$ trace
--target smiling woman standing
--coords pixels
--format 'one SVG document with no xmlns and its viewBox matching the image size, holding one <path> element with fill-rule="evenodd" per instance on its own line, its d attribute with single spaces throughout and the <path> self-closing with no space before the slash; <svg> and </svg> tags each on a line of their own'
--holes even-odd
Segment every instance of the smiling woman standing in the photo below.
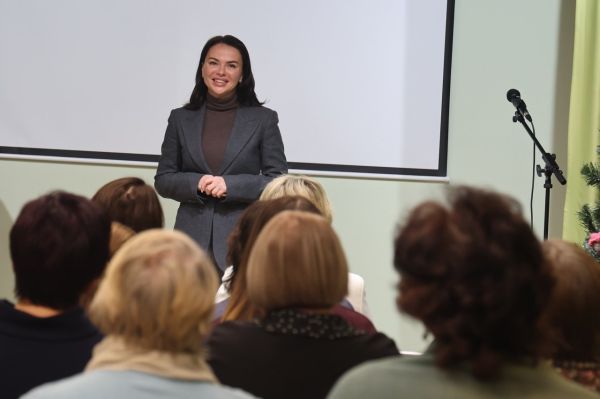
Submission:
<svg viewBox="0 0 600 399">
<path fill-rule="evenodd" d="M 287 165 L 276 112 L 265 107 L 257 99 L 249 54 L 244 44 L 233 36 L 227 35 L 210 38 L 202 50 L 194 87 L 188 104 L 171 112 L 161 151 L 161 156 L 155 178 L 155 188 L 161 196 L 180 202 L 174 227 L 188 234 L 213 257 L 220 273 L 226 268 L 227 238 L 241 213 L 249 204 L 258 198 L 266 184 L 275 177 L 287 172 Z"/>
</svg>

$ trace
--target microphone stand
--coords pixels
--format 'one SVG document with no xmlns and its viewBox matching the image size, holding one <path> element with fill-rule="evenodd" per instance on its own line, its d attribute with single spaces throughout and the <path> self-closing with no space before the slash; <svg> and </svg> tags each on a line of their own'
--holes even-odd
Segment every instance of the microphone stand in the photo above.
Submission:
<svg viewBox="0 0 600 399">
<path fill-rule="evenodd" d="M 539 151 L 541 152 L 545 167 L 543 168 L 538 164 L 536 167 L 536 172 L 539 178 L 543 173 L 545 176 L 545 181 L 544 185 L 545 191 L 544 231 L 544 240 L 548 239 L 548 226 L 550 197 L 550 190 L 553 186 L 551 180 L 553 173 L 560 184 L 565 185 L 566 181 L 560 168 L 556 161 L 556 154 L 549 154 L 539 142 L 526 122 L 523 113 L 518 109 L 513 117 L 513 122 L 520 122 L 534 142 Z"/>
</svg>

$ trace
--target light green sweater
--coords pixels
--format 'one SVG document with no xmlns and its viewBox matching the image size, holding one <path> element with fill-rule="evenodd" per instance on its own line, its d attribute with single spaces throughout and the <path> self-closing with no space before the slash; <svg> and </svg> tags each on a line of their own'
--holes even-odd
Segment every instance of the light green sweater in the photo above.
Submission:
<svg viewBox="0 0 600 399">
<path fill-rule="evenodd" d="M 418 357 L 400 357 L 368 362 L 352 369 L 341 377 L 328 396 L 328 399 L 400 399 L 405 398 L 434 399 L 461 399 L 514 398 L 531 399 L 535 398 L 552 399 L 600 398 L 595 392 L 574 383 L 561 376 L 548 365 L 543 364 L 533 367 L 513 364 L 503 367 L 497 379 L 492 382 L 480 382 L 464 369 L 448 371 L 442 370 L 435 366 L 432 354 L 427 353 Z"/>
</svg>

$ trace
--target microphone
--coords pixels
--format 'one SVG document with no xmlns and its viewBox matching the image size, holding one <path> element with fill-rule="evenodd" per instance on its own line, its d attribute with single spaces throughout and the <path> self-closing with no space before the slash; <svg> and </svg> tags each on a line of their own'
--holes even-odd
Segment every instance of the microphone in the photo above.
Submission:
<svg viewBox="0 0 600 399">
<path fill-rule="evenodd" d="M 508 101 L 512 103 L 515 108 L 529 121 L 532 122 L 532 119 L 527 109 L 525 102 L 521 99 L 520 92 L 515 89 L 509 89 L 506 96 Z"/>
</svg>

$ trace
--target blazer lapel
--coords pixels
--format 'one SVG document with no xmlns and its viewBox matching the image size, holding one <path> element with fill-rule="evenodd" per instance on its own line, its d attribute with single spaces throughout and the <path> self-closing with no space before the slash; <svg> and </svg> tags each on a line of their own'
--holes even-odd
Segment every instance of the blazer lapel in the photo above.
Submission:
<svg viewBox="0 0 600 399">
<path fill-rule="evenodd" d="M 232 130 L 225 152 L 222 164 L 218 174 L 222 176 L 227 169 L 235 159 L 250 139 L 255 133 L 259 123 L 253 116 L 252 108 L 240 107 L 236 112 L 236 114 Z"/>
<path fill-rule="evenodd" d="M 184 119 L 182 124 L 183 134 L 186 144 L 184 147 L 189 153 L 191 158 L 198 168 L 205 173 L 209 171 L 209 169 L 203 154 L 201 138 L 202 138 L 202 130 L 204 126 L 204 120 L 207 108 L 203 107 L 200 110 L 190 112 L 189 118 Z"/>
</svg>

